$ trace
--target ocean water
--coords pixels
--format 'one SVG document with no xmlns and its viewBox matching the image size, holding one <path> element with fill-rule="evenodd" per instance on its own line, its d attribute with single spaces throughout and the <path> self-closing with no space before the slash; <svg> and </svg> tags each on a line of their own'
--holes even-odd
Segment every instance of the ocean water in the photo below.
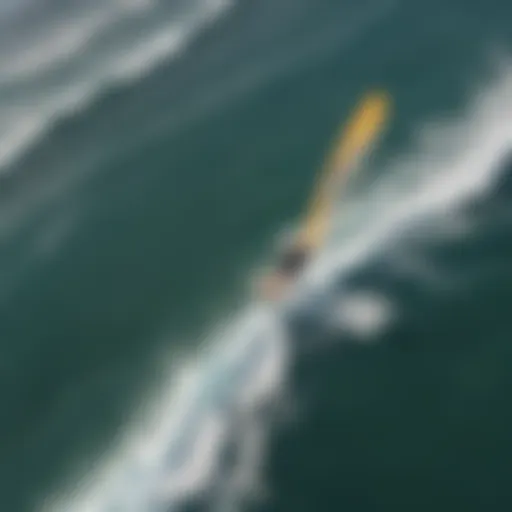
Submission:
<svg viewBox="0 0 512 512">
<path fill-rule="evenodd" d="M 508 394 L 512 386 L 510 306 L 512 302 L 511 240 L 512 104 L 511 5 L 505 1 L 301 0 L 17 0 L 0 4 L 0 510 L 8 512 L 332 511 L 444 510 L 503 511 L 512 505 L 508 476 L 512 447 Z M 253 280 L 271 259 L 282 235 L 294 228 L 334 134 L 365 90 L 384 87 L 394 98 L 393 122 L 338 206 L 330 238 L 286 303 L 272 309 L 257 302 L 252 292 Z"/>
</svg>

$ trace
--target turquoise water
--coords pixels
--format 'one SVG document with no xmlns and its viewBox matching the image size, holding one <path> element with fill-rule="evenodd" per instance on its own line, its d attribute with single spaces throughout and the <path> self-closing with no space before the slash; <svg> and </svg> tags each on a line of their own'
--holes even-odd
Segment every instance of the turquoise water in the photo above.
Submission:
<svg viewBox="0 0 512 512">
<path fill-rule="evenodd" d="M 420 509 L 504 510 L 512 498 L 506 482 L 511 439 L 507 408 L 510 302 L 508 172 L 506 157 L 512 139 L 509 8 L 505 2 L 430 2 L 309 0 L 113 2 L 23 4 L 0 11 L 0 167 L 1 390 L 2 402 L 0 484 L 2 510 L 153 511 L 181 509 L 185 488 L 199 510 L 254 507 L 261 510 Z M 393 123 L 346 200 L 330 244 L 284 314 L 261 310 L 249 294 L 255 271 L 271 257 L 275 237 L 296 222 L 332 136 L 365 89 L 388 88 L 395 101 Z M 260 475 L 268 499 L 243 502 Z M 237 452 L 239 463 L 228 463 L 224 450 Z M 175 382 L 185 372 L 186 385 Z"/>
</svg>

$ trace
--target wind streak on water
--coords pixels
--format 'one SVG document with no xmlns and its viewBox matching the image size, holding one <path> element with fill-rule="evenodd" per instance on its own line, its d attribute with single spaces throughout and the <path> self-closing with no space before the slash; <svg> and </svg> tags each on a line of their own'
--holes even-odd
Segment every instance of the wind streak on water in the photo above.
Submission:
<svg viewBox="0 0 512 512">
<path fill-rule="evenodd" d="M 109 86 L 132 81 L 147 73 L 159 63 L 180 53 L 197 33 L 208 23 L 220 16 L 231 4 L 231 0 L 199 0 L 189 3 L 186 9 L 164 9 L 159 2 L 152 0 L 110 0 L 106 2 L 90 2 L 59 10 L 46 19 L 43 11 L 40 16 L 16 23 L 16 31 L 6 28 L 0 32 L 0 171 L 5 171 L 50 129 L 59 120 L 85 107 Z"/>
</svg>

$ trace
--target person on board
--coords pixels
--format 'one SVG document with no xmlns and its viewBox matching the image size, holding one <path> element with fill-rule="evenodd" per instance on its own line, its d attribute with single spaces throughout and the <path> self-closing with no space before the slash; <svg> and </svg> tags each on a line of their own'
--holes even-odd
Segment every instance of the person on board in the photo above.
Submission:
<svg viewBox="0 0 512 512">
<path fill-rule="evenodd" d="M 293 242 L 288 244 L 282 251 L 277 260 L 272 272 L 263 279 L 260 292 L 263 298 L 269 300 L 278 300 L 284 295 L 289 287 L 298 280 L 302 272 L 311 259 L 312 255 L 312 250 L 305 245 L 297 242 Z"/>
<path fill-rule="evenodd" d="M 384 91 L 375 91 L 363 98 L 349 122 L 335 142 L 334 149 L 326 163 L 315 190 L 299 236 L 285 246 L 272 270 L 260 283 L 260 296 L 265 300 L 281 300 L 288 290 L 299 278 L 312 257 L 314 252 L 322 246 L 328 233 L 337 192 L 355 170 L 361 157 L 368 151 L 385 124 L 390 106 L 390 97 Z"/>
</svg>

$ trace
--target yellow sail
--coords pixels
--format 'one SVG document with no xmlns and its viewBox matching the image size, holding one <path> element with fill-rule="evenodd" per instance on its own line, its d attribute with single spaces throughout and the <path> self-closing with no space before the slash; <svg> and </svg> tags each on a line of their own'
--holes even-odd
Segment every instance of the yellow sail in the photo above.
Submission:
<svg viewBox="0 0 512 512">
<path fill-rule="evenodd" d="M 360 158 L 364 155 L 383 129 L 388 117 L 391 106 L 391 100 L 387 93 L 379 91 L 368 94 L 363 98 L 349 121 L 336 141 L 335 146 L 321 173 L 309 206 L 304 223 L 299 235 L 299 243 L 313 249 L 319 246 L 323 241 L 327 232 L 336 194 L 340 187 L 354 169 Z"/>
</svg>

